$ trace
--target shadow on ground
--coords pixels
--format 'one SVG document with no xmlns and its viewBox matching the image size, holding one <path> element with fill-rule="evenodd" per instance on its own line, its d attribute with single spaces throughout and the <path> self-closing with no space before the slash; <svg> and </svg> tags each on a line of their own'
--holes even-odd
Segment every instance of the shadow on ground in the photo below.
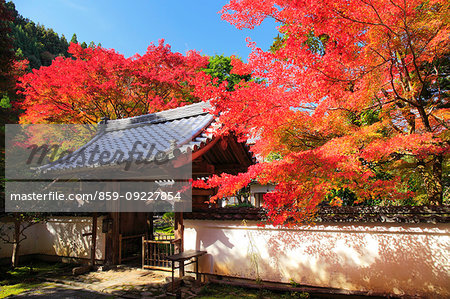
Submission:
<svg viewBox="0 0 450 299">
<path fill-rule="evenodd" d="M 121 298 L 108 294 L 103 294 L 99 292 L 76 288 L 69 288 L 64 285 L 53 285 L 50 286 L 25 292 L 18 295 L 12 296 L 7 297 L 10 298 L 35 298 L 58 299 L 79 299 L 90 298 L 94 299 L 101 298 Z"/>
</svg>

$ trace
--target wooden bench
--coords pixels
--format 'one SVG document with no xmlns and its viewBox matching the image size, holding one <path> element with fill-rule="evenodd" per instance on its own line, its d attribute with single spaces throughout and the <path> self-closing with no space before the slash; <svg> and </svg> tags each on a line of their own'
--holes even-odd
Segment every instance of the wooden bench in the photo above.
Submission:
<svg viewBox="0 0 450 299">
<path fill-rule="evenodd" d="M 195 263 L 195 269 L 196 279 L 198 282 L 199 278 L 198 267 L 198 258 L 203 255 L 204 255 L 208 252 L 205 251 L 189 250 L 181 253 L 168 256 L 167 257 L 168 260 L 172 261 L 172 290 L 174 293 L 175 283 L 175 276 L 174 278 L 175 269 L 179 269 L 179 275 L 181 279 L 185 274 L 184 269 L 185 266 L 190 264 Z M 175 265 L 176 261 L 178 264 L 177 268 Z M 188 264 L 184 262 L 189 261 Z M 192 261 L 190 260 L 193 259 Z"/>
</svg>

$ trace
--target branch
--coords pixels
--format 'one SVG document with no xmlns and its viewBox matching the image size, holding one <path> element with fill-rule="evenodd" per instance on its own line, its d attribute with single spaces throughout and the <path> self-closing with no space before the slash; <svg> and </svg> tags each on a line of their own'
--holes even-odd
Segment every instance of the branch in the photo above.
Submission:
<svg viewBox="0 0 450 299">
<path fill-rule="evenodd" d="M 440 118 L 433 114 L 430 115 L 434 118 L 436 118 L 434 119 L 447 129 L 449 129 L 449 127 L 445 122 L 445 120 L 440 119 Z"/>
<path fill-rule="evenodd" d="M 8 244 L 12 244 L 15 242 L 11 241 L 10 236 L 9 234 L 3 231 L 0 231 L 0 239 L 4 242 Z M 10 227 L 9 229 L 11 229 Z"/>
<path fill-rule="evenodd" d="M 333 9 L 333 11 L 343 18 L 352 22 L 358 23 L 366 25 L 379 26 L 385 27 L 387 29 L 393 34 L 398 37 L 399 35 L 388 26 L 386 24 L 382 23 L 377 23 L 365 21 L 354 19 L 344 15 L 343 13 L 335 9 Z"/>
<path fill-rule="evenodd" d="M 397 98 L 398 99 L 408 103 L 413 106 L 415 107 L 419 106 L 417 104 L 404 98 L 399 95 L 395 87 L 394 83 L 393 68 L 394 63 L 391 63 L 390 70 L 390 74 L 391 78 L 390 80 L 391 86 Z"/>
</svg>

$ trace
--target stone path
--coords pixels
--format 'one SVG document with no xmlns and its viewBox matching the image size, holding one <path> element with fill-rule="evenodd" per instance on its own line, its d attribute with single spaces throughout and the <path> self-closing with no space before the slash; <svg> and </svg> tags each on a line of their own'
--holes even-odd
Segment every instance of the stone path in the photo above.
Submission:
<svg viewBox="0 0 450 299">
<path fill-rule="evenodd" d="M 99 292 L 121 295 L 125 293 L 132 293 L 151 292 L 155 295 L 159 295 L 164 292 L 163 288 L 166 283 L 166 277 L 172 276 L 169 272 L 145 270 L 138 268 L 120 268 L 115 270 L 91 272 L 86 274 L 73 277 L 68 277 L 61 281 L 63 283 L 82 287 Z"/>
<path fill-rule="evenodd" d="M 20 294 L 10 298 L 25 298 L 23 297 L 61 299 L 68 298 L 129 298 L 133 299 L 148 298 L 175 298 L 166 294 L 167 287 L 171 281 L 171 272 L 145 270 L 138 268 L 120 268 L 107 271 L 96 271 L 81 275 L 75 276 L 68 275 L 57 279 L 47 279 L 51 282 L 48 286 Z M 184 277 L 182 290 L 183 298 L 194 298 L 201 289 L 201 286 L 195 285 L 193 277 Z"/>
</svg>

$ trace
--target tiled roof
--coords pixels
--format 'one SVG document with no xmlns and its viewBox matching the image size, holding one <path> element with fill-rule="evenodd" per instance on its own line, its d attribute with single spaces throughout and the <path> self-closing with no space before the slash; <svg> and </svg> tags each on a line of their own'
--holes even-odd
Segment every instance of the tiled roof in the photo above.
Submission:
<svg viewBox="0 0 450 299">
<path fill-rule="evenodd" d="M 356 222 L 366 222 L 417 223 L 448 223 L 450 220 L 450 205 L 444 205 L 442 206 L 345 206 L 341 207 L 321 206 L 312 220 L 316 223 Z M 196 209 L 191 213 L 184 213 L 184 219 L 203 220 L 250 220 L 263 221 L 267 220 L 266 210 L 262 208 L 234 207 L 228 207 L 226 208 L 210 208 Z"/>
<path fill-rule="evenodd" d="M 265 210 L 261 208 L 241 207 L 228 207 L 224 208 L 198 208 L 189 213 L 184 213 L 184 219 L 207 220 L 254 220 L 258 221 L 262 220 L 266 220 Z"/>
<path fill-rule="evenodd" d="M 142 142 L 135 148 L 145 152 L 149 149 L 142 148 L 142 144 L 155 144 L 155 153 L 159 151 L 168 152 L 172 151 L 175 144 L 184 153 L 188 151 L 194 152 L 211 141 L 213 137 L 214 117 L 205 110 L 211 107 L 208 103 L 202 102 L 182 107 L 146 115 L 116 120 L 109 120 L 106 125 L 100 125 L 101 128 L 94 138 L 73 153 L 74 157 L 78 154 L 89 155 L 97 145 L 99 149 L 98 153 L 107 150 L 113 153 L 119 150 L 125 154 L 122 161 L 130 159 L 129 153 L 132 149 L 133 145 Z M 45 165 L 39 168 L 40 172 L 64 171 L 75 169 L 94 167 L 107 167 L 115 164 L 114 159 L 108 165 L 95 162 L 98 159 L 86 159 L 83 164 L 73 162 L 69 163 L 58 163 L 58 161 Z M 134 161 L 138 158 L 133 157 Z M 95 163 L 89 163 L 91 160 Z"/>
</svg>

